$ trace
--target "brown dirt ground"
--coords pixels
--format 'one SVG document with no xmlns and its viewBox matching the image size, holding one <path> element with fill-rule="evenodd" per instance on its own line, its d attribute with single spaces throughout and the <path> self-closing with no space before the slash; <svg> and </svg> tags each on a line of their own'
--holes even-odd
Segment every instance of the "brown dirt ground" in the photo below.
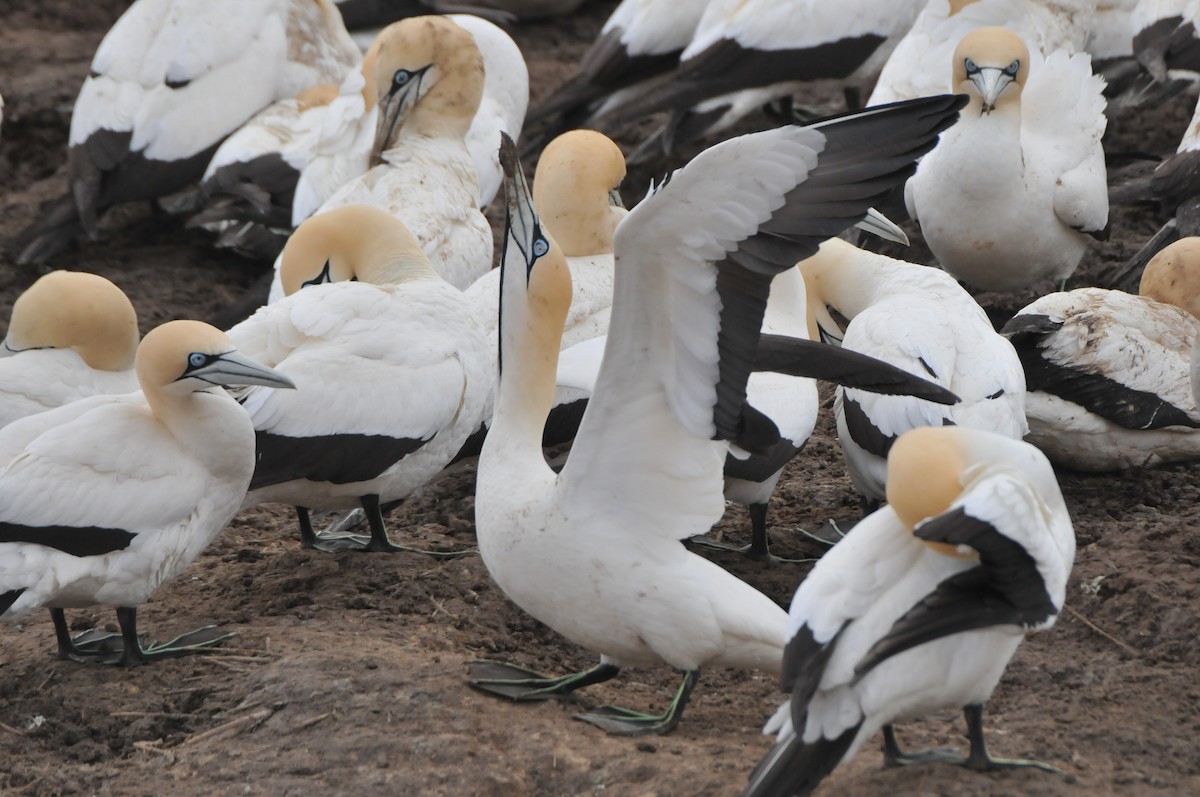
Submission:
<svg viewBox="0 0 1200 797">
<path fill-rule="evenodd" d="M 478 657 L 512 659 L 551 673 L 588 667 L 594 658 L 521 613 L 494 587 L 477 555 L 446 561 L 415 555 L 326 555 L 300 550 L 290 511 L 279 506 L 246 512 L 177 580 L 161 589 L 141 612 L 143 627 L 161 638 L 211 622 L 238 635 L 222 653 L 127 670 L 55 661 L 52 627 L 43 613 L 0 634 L 0 794 L 208 795 L 213 794 L 695 795 L 736 794 L 769 742 L 758 730 L 779 699 L 772 678 L 756 672 L 707 672 L 679 729 L 666 738 L 611 738 L 570 718 L 576 707 L 555 703 L 513 706 L 473 692 L 464 684 L 465 662 Z M 821 795 L 1119 795 L 1200 793 L 1198 648 L 1200 589 L 1196 475 L 1192 467 L 1180 466 L 1105 476 L 1059 473 L 1080 541 L 1066 612 L 1053 631 L 1033 637 L 1019 650 L 987 711 L 992 749 L 999 755 L 1039 757 L 1071 773 L 1065 777 L 1024 771 L 982 775 L 943 766 L 884 771 L 873 744 L 826 781 Z M 0 153 L 0 240 L 9 238 L 65 187 L 65 143 L 71 105 L 95 47 L 124 2 L 8 1 L 0 34 L 0 89 L 7 103 Z M 103 273 L 122 286 L 139 309 L 144 330 L 173 317 L 210 317 L 237 299 L 260 271 L 245 261 L 210 249 L 207 238 L 144 204 L 110 213 L 101 239 L 66 252 L 55 265 Z M 778 551 L 786 555 L 817 555 L 794 531 L 855 514 L 858 505 L 834 436 L 826 392 L 826 417 L 778 489 L 771 523 Z M 426 546 L 468 546 L 473 542 L 472 474 L 469 469 L 432 485 L 393 516 L 395 535 Z M 530 63 L 536 99 L 567 75 L 615 2 L 594 2 L 567 20 L 522 26 L 516 33 Z M 1171 151 L 1190 115 L 1190 99 L 1179 99 L 1163 110 L 1110 121 L 1110 150 Z M 1153 208 L 1114 211 L 1112 240 L 1092 251 L 1073 284 L 1096 284 L 1158 228 Z M 587 691 L 584 700 L 657 707 L 667 702 L 678 677 L 666 667 L 628 672 L 616 681 Z M 807 567 L 753 564 L 732 556 L 722 563 L 785 605 Z M 963 744 L 958 716 L 950 711 L 901 729 L 908 745 Z M 37 274 L 4 260 L 0 273 L 0 317 Z M 74 628 L 115 624 L 111 609 L 99 608 L 73 616 Z M 1036 295 L 981 298 L 1003 318 Z M 719 531 L 732 538 L 745 534 L 747 514 L 732 506 Z M 631 200 L 644 188 L 649 172 L 638 171 L 627 182 Z"/>
</svg>

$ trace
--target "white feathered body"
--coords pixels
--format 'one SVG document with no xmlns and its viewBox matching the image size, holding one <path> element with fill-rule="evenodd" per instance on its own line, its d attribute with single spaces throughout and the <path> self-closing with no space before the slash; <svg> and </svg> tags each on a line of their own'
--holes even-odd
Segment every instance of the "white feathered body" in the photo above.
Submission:
<svg viewBox="0 0 1200 797">
<path fill-rule="evenodd" d="M 824 245 L 849 250 L 854 258 L 834 268 L 851 287 L 842 296 L 824 296 L 849 322 L 841 345 L 876 358 L 941 385 L 960 397 L 960 403 L 947 406 L 908 396 L 883 395 L 852 388 L 838 388 L 834 397 L 838 431 L 852 480 L 860 493 L 872 500 L 883 500 L 886 481 L 886 458 L 865 450 L 851 438 L 846 419 L 845 401 L 852 400 L 859 405 L 869 421 L 884 437 L 895 437 L 912 428 L 950 423 L 990 431 L 1019 440 L 1027 430 L 1024 407 L 1025 379 L 1021 364 L 1010 342 L 995 332 L 985 312 L 963 288 L 942 271 L 858 250 L 836 241 Z"/>
<path fill-rule="evenodd" d="M 170 161 L 187 158 L 211 147 L 272 101 L 292 96 L 314 84 L 340 81 L 358 54 L 332 6 L 298 0 L 273 0 L 249 5 L 238 0 L 138 0 L 112 27 L 98 48 L 72 114 L 69 144 L 80 145 L 99 129 L 132 132 L 129 149 L 153 160 Z"/>
<path fill-rule="evenodd" d="M 984 116 L 967 110 L 957 124 L 944 133 L 938 146 L 921 161 L 917 172 L 906 185 L 906 204 L 942 267 L 961 280 L 984 290 L 1020 290 L 1041 279 L 1063 280 L 1073 272 L 1087 248 L 1086 231 L 1100 231 L 1107 223 L 1108 205 L 1105 163 L 1101 140 L 1105 127 L 1103 81 L 1091 73 L 1090 58 L 1082 53 L 1071 56 L 1060 50 L 1044 59 L 1032 52 L 1030 70 L 1019 107 L 1003 107 Z"/>
<path fill-rule="evenodd" d="M 951 90 L 948 72 L 955 47 L 971 31 L 985 27 L 1005 27 L 1020 36 L 1030 48 L 1046 55 L 1060 49 L 1070 53 L 1082 51 L 1088 41 L 1096 11 L 1096 0 L 982 0 L 968 4 L 953 13 L 949 0 L 931 0 L 917 17 L 910 30 L 899 42 L 883 67 L 867 105 L 872 106 L 941 93 Z"/>
<path fill-rule="evenodd" d="M 1200 425 L 1200 413 L 1193 390 L 1193 352 L 1200 339 L 1200 322 L 1182 309 L 1139 296 L 1094 287 L 1045 296 L 1020 311 L 1019 315 L 1044 315 L 1063 324 L 1059 330 L 1043 337 L 1038 344 L 1042 357 L 1055 364 L 1107 378 L 1118 386 L 1150 394 L 1182 411 L 1190 421 Z M 1053 461 L 1076 470 L 1101 471 L 1148 466 L 1200 457 L 1200 429 L 1178 424 L 1152 429 L 1128 429 L 1086 409 L 1081 405 L 1040 390 L 1032 390 L 1027 397 L 1026 409 L 1030 426 L 1029 441 L 1043 450 Z"/>
<path fill-rule="evenodd" d="M 492 268 L 493 239 L 490 226 L 477 205 L 478 187 L 474 164 L 462 141 L 444 137 L 409 136 L 401 138 L 397 145 L 383 153 L 383 161 L 341 187 L 318 209 L 317 213 L 354 204 L 361 204 L 379 208 L 403 221 L 418 241 L 436 271 L 454 287 L 463 290 Z M 273 303 L 283 296 L 278 274 L 280 261 L 277 257 L 270 298 Z"/>
<path fill-rule="evenodd" d="M 362 495 L 377 494 L 384 502 L 405 497 L 442 470 L 477 425 L 491 384 L 493 357 L 487 352 L 477 317 L 460 292 L 439 279 L 417 279 L 391 285 L 348 282 L 311 286 L 264 308 L 228 332 L 241 351 L 291 377 L 300 389 L 283 396 L 281 391 L 248 389 L 242 398 L 256 430 L 296 438 L 329 435 L 377 435 L 428 441 L 373 479 L 340 484 L 299 479 L 254 489 L 246 496 L 245 507 L 268 501 L 328 509 L 356 507 Z"/>
<path fill-rule="evenodd" d="M 92 368 L 74 349 L 28 349 L 10 357 L 0 358 L 0 428 L 16 420 L 92 396 L 128 393 L 138 389 L 137 377 L 132 368 L 121 371 L 111 371 Z"/>
<path fill-rule="evenodd" d="M 237 512 L 254 467 L 254 434 L 247 415 L 221 388 L 199 393 L 187 427 L 169 430 L 151 415 L 142 393 L 92 397 L 8 424 L 0 435 L 0 521 L 35 526 L 98 527 L 94 534 L 102 538 L 107 528 L 135 533 L 128 547 L 100 555 L 75 556 L 50 547 L 26 543 L 0 543 L 0 592 L 26 589 L 2 618 L 15 619 L 41 607 L 72 608 L 101 604 L 128 608 L 143 603 L 158 586 L 174 577 L 193 561 Z"/>
</svg>

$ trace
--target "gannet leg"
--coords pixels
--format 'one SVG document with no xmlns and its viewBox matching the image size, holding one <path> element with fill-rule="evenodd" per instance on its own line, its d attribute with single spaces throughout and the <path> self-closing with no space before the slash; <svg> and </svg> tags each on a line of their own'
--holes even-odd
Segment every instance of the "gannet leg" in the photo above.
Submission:
<svg viewBox="0 0 1200 797">
<path fill-rule="evenodd" d="M 814 559 L 791 559 L 775 556 L 770 550 L 767 529 L 767 519 L 768 503 L 748 505 L 751 522 L 752 536 L 750 544 L 745 546 L 734 546 L 719 541 L 708 535 L 698 535 L 687 539 L 687 544 L 696 548 L 724 553 L 729 552 L 743 553 L 748 559 L 773 563 L 805 563 L 815 561 Z M 807 536 L 812 536 L 808 532 L 800 531 Z"/>
<path fill-rule="evenodd" d="M 575 690 L 609 680 L 616 676 L 621 669 L 617 666 L 603 661 L 595 667 L 580 673 L 569 674 L 558 678 L 549 678 L 532 671 L 499 662 L 477 661 L 469 663 L 469 685 L 479 690 L 518 702 L 570 697 Z"/>
<path fill-rule="evenodd" d="M 619 735 L 660 735 L 670 732 L 677 724 L 700 675 L 699 670 L 690 670 L 685 672 L 684 677 L 668 709 L 661 715 L 651 715 L 615 706 L 601 706 L 586 713 L 577 715 L 576 718 L 598 727 L 610 734 Z"/>
<path fill-rule="evenodd" d="M 72 640 L 63 609 L 51 607 L 50 611 L 54 625 L 58 647 L 57 658 L 61 660 L 69 660 L 83 662 L 89 659 L 110 655 L 119 649 L 120 643 L 118 634 L 89 629 Z"/>
<path fill-rule="evenodd" d="M 210 625 L 182 635 L 164 643 L 142 647 L 138 638 L 136 627 L 136 607 L 118 607 L 117 614 L 121 630 L 120 635 L 104 633 L 90 630 L 72 640 L 69 635 L 62 610 L 51 610 L 59 643 L 59 656 L 81 661 L 91 658 L 98 658 L 105 663 L 132 666 L 142 664 L 159 659 L 178 657 L 204 651 L 220 645 L 235 635 L 233 633 L 219 632 L 215 626 Z"/>
<path fill-rule="evenodd" d="M 957 762 L 971 769 L 981 771 L 1016 768 L 1033 768 L 1061 775 L 1067 774 L 1063 770 L 1038 761 L 1022 759 L 1003 759 L 991 757 L 987 751 L 982 724 L 983 710 L 981 705 L 969 705 L 964 708 L 964 717 L 966 721 L 970 748 L 968 757 Z"/>
<path fill-rule="evenodd" d="M 453 557 L 474 553 L 477 549 L 473 547 L 458 551 L 432 551 L 393 544 L 387 533 L 379 495 L 367 495 L 360 498 L 361 509 L 348 513 L 328 530 L 319 534 L 314 531 L 308 509 L 296 507 L 303 547 L 328 552 L 337 552 L 349 550 L 373 552 L 412 552 L 441 557 Z M 370 536 L 342 531 L 365 518 L 370 528 Z M 398 502 L 388 505 L 397 506 Z"/>
<path fill-rule="evenodd" d="M 899 747 L 893 724 L 883 725 L 883 740 L 884 766 L 889 768 L 934 763 L 943 763 L 962 764 L 964 759 L 961 754 L 951 748 L 937 748 L 915 751 L 906 753 Z"/>
</svg>

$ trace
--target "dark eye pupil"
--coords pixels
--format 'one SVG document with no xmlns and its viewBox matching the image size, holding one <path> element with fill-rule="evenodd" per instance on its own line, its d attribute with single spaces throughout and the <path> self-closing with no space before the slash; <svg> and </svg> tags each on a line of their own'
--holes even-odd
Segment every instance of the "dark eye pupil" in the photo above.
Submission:
<svg viewBox="0 0 1200 797">
<path fill-rule="evenodd" d="M 394 76 L 394 81 L 398 86 L 402 86 L 408 82 L 410 75 L 406 70 L 398 70 Z"/>
<path fill-rule="evenodd" d="M 968 73 L 972 72 L 977 71 L 977 65 L 969 58 L 965 60 L 965 68 Z"/>
<path fill-rule="evenodd" d="M 1008 67 L 1005 71 L 1009 74 L 1014 76 L 1019 70 L 1019 60 L 1014 60 Z"/>
<path fill-rule="evenodd" d="M 535 255 L 539 257 L 545 255 L 548 250 L 548 243 L 543 239 L 539 239 L 534 242 L 533 250 Z"/>
<path fill-rule="evenodd" d="M 189 362 L 191 366 L 198 367 L 204 364 L 207 358 L 202 354 L 198 353 L 194 353 L 189 356 Z"/>
</svg>

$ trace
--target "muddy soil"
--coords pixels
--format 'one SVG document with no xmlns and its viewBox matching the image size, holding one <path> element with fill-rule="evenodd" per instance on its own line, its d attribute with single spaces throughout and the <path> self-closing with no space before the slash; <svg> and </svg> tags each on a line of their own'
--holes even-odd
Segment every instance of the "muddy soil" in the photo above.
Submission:
<svg viewBox="0 0 1200 797">
<path fill-rule="evenodd" d="M 757 672 L 706 672 L 679 729 L 664 738 L 612 738 L 571 718 L 581 706 L 554 702 L 513 706 L 474 692 L 463 682 L 468 660 L 509 659 L 551 674 L 589 667 L 594 658 L 520 612 L 494 587 L 477 555 L 441 560 L 419 555 L 318 554 L 300 549 L 290 509 L 270 506 L 241 514 L 179 579 L 161 589 L 139 613 L 143 629 L 160 640 L 209 622 L 237 635 L 218 655 L 197 656 L 129 670 L 56 661 L 52 626 L 43 612 L 0 633 L 0 795 L 487 795 L 735 795 L 770 742 L 758 730 L 780 699 L 772 678 Z M 1200 538 L 1196 468 L 1179 466 L 1106 476 L 1059 473 L 1080 543 L 1066 610 L 1055 629 L 1030 638 L 1017 653 L 986 712 L 994 754 L 1041 758 L 1068 774 L 1021 771 L 982 775 L 940 765 L 885 771 L 874 743 L 827 780 L 818 793 L 831 797 L 877 795 L 1123 795 L 1200 793 L 1200 619 Z M 95 47 L 125 4 L 117 0 L 6 0 L 0 30 L 0 90 L 6 103 L 0 153 L 0 240 L 6 240 L 37 216 L 39 204 L 65 191 L 65 149 L 70 109 Z M 174 317 L 212 318 L 241 297 L 264 267 L 211 248 L 209 238 L 145 203 L 109 213 L 99 240 L 80 242 L 52 265 L 101 273 L 119 283 L 138 307 L 143 331 Z M 858 512 L 836 440 L 826 391 L 824 415 L 808 447 L 779 484 L 771 517 L 773 540 L 781 555 L 813 558 L 822 550 L 797 532 Z M 466 549 L 473 544 L 473 473 L 469 468 L 431 485 L 392 516 L 394 534 L 413 546 Z M 520 26 L 515 34 L 530 63 L 535 98 L 544 96 L 571 71 L 615 2 L 592 2 L 570 19 Z M 1172 151 L 1191 113 L 1191 99 L 1181 97 L 1162 109 L 1114 117 L 1107 145 L 1111 153 Z M 1115 210 L 1111 240 L 1094 248 L 1071 285 L 1101 284 L 1162 222 L 1153 207 Z M 644 708 L 665 706 L 678 675 L 664 667 L 632 671 L 581 696 L 582 705 L 612 703 Z M 785 606 L 809 565 L 764 565 L 729 556 L 718 560 Z M 902 727 L 906 746 L 965 745 L 955 711 Z M 38 272 L 0 261 L 0 319 Z M 1006 317 L 1039 292 L 980 298 L 996 316 Z M 745 539 L 749 518 L 732 506 L 717 532 L 732 541 Z M 116 625 L 111 609 L 72 612 L 74 628 Z M 675 163 L 632 171 L 625 191 L 632 202 L 649 178 Z M 804 98 L 838 105 L 835 89 Z M 917 240 L 907 257 L 929 257 Z M 755 116 L 746 129 L 769 123 Z"/>
</svg>

